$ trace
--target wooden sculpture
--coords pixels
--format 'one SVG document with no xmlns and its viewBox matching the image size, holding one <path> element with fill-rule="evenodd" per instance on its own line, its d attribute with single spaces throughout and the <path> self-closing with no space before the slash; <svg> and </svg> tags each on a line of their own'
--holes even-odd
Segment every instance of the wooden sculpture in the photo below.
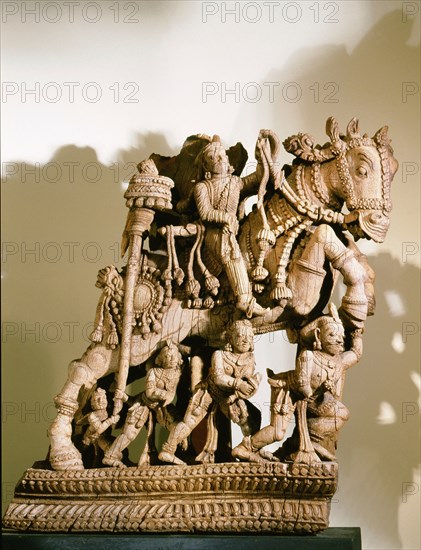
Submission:
<svg viewBox="0 0 421 550">
<path fill-rule="evenodd" d="M 337 467 L 335 456 L 338 433 L 350 414 L 341 399 L 346 370 L 361 360 L 364 323 L 375 310 L 374 273 L 354 242 L 363 237 L 382 243 L 389 227 L 391 207 L 390 188 L 397 165 L 385 126 L 371 138 L 360 134 L 357 119 L 352 119 L 343 135 L 335 118 L 329 118 L 325 127 L 330 141 L 321 147 L 307 134 L 293 135 L 284 141 L 285 150 L 295 156 L 292 165 L 276 168 L 281 143 L 274 132 L 262 129 L 255 144 L 256 172 L 246 177 L 240 177 L 248 156 L 240 143 L 226 151 L 218 136 L 189 136 L 178 156 L 170 158 L 155 154 L 139 164 L 125 194 L 128 213 L 122 248 L 127 260 L 121 269 L 110 265 L 99 272 L 96 284 L 101 290 L 89 349 L 70 364 L 67 381 L 55 400 L 57 415 L 50 428 L 50 450 L 43 468 L 29 469 L 20 482 L 3 523 L 11 528 L 56 531 L 70 530 L 153 531 L 237 531 L 316 532 L 328 527 L 329 503 L 336 487 Z M 276 363 L 263 381 L 253 354 L 253 335 L 286 329 L 290 342 L 297 345 L 296 368 L 278 373 Z M 250 401 L 261 383 L 269 383 L 272 392 L 270 425 L 260 427 L 260 412 Z M 128 449 L 144 427 L 148 435 L 137 466 L 129 460 Z M 127 395 L 127 385 L 138 377 L 145 377 L 145 390 L 138 395 Z M 339 277 L 346 287 L 338 310 L 332 302 L 332 292 Z M 241 427 L 244 440 L 232 450 L 230 425 L 233 421 Z M 159 424 L 169 431 L 156 449 L 155 430 Z M 245 216 L 244 201 L 252 195 L 258 199 L 252 211 Z M 295 418 L 293 435 L 285 440 L 286 426 Z M 280 448 L 272 454 L 264 447 L 278 441 Z"/>
</svg>

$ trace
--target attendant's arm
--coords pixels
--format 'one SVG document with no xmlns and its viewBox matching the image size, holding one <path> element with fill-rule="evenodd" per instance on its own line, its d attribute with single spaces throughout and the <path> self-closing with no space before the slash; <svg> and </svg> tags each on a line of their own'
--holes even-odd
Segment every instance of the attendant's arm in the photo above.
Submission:
<svg viewBox="0 0 421 550">
<path fill-rule="evenodd" d="M 352 332 L 351 339 L 351 348 L 347 351 L 342 354 L 342 363 L 344 370 L 348 369 L 358 363 L 362 355 L 363 350 L 362 333 L 362 329 L 358 329 Z"/>
<path fill-rule="evenodd" d="M 303 350 L 299 355 L 296 362 L 295 377 L 296 385 L 296 389 L 306 397 L 306 398 L 311 396 L 313 392 L 311 385 L 311 376 L 313 365 L 313 353 L 308 350 Z"/>
</svg>

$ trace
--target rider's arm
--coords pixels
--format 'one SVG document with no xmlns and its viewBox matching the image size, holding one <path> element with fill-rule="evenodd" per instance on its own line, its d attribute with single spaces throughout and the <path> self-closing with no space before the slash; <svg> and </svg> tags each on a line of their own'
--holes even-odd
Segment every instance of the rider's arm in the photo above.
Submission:
<svg viewBox="0 0 421 550">
<path fill-rule="evenodd" d="M 200 182 L 195 186 L 194 193 L 195 200 L 198 212 L 202 221 L 218 224 L 228 224 L 230 220 L 230 215 L 224 211 L 215 209 L 212 205 L 210 199 L 207 188 L 206 183 Z"/>
<path fill-rule="evenodd" d="M 259 186 L 260 182 L 257 176 L 257 172 L 252 173 L 247 176 L 241 178 L 242 183 L 241 194 L 241 198 L 249 197 L 258 193 Z"/>
<path fill-rule="evenodd" d="M 93 413 L 90 413 L 88 418 L 89 420 L 89 424 L 92 428 L 95 433 L 101 433 L 101 431 L 102 423 L 95 412 L 91 412 Z"/>
</svg>

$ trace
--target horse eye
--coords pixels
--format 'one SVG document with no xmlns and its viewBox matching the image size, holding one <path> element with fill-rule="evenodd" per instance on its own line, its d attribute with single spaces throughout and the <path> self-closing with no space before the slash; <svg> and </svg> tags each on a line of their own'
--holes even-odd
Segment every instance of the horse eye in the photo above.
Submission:
<svg viewBox="0 0 421 550">
<path fill-rule="evenodd" d="M 362 166 L 360 166 L 357 170 L 357 174 L 360 176 L 367 176 L 368 173 L 366 168 Z"/>
</svg>

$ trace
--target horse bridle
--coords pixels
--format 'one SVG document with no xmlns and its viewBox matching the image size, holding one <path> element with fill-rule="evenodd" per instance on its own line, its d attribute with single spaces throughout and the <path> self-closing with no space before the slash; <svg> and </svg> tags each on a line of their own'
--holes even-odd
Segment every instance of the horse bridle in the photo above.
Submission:
<svg viewBox="0 0 421 550">
<path fill-rule="evenodd" d="M 390 197 L 390 180 L 389 153 L 385 144 L 379 143 L 361 143 L 359 139 L 357 144 L 353 144 L 345 149 L 340 150 L 336 156 L 336 167 L 345 197 L 346 205 L 349 211 L 362 209 L 367 210 L 375 210 L 382 211 L 384 215 L 388 216 L 392 208 Z M 382 198 L 372 198 L 366 197 L 360 198 L 356 198 L 347 160 L 345 153 L 351 149 L 363 145 L 368 145 L 376 148 L 380 158 L 381 168 Z"/>
</svg>

